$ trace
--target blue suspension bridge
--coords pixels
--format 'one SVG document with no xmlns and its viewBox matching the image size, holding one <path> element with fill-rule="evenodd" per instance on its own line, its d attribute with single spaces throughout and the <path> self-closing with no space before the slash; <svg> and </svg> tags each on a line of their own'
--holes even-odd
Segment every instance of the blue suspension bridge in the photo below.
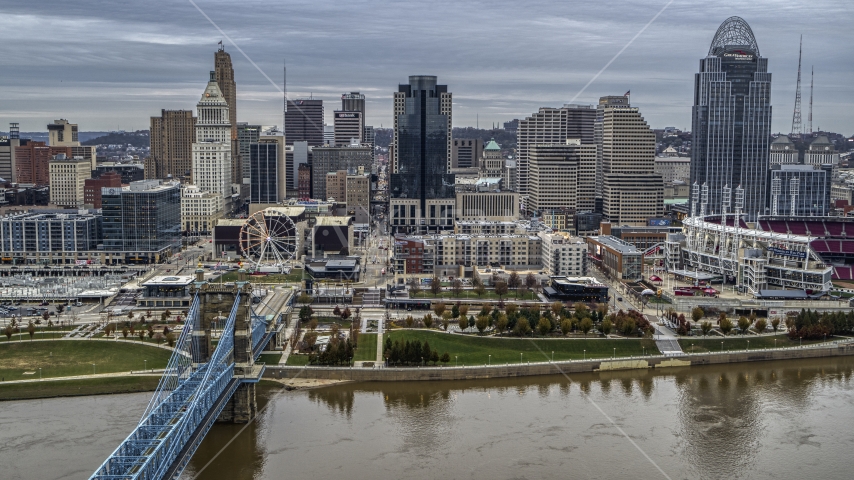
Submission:
<svg viewBox="0 0 854 480">
<path fill-rule="evenodd" d="M 254 364 L 264 348 L 277 334 L 278 315 L 271 320 L 266 316 L 255 315 L 252 310 L 252 288 L 241 271 L 240 280 L 232 285 L 211 284 L 203 280 L 201 271 L 197 271 L 197 279 L 192 288 L 195 294 L 183 328 L 171 357 L 155 391 L 137 426 L 89 479 L 96 480 L 156 480 L 178 478 L 215 421 L 245 423 L 251 420 L 256 412 L 255 387 L 264 371 L 264 364 Z M 211 322 L 222 317 L 222 308 L 230 306 L 230 310 L 217 343 L 212 347 Z"/>
</svg>

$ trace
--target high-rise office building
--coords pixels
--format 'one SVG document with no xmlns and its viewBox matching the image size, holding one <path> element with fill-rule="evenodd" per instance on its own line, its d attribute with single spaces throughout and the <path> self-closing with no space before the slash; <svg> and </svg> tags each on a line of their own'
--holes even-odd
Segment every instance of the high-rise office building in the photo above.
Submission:
<svg viewBox="0 0 854 480">
<path fill-rule="evenodd" d="M 390 199 L 393 226 L 396 218 L 408 218 L 408 223 L 419 228 L 423 225 L 429 228 L 430 222 L 425 219 L 441 219 L 435 225 L 447 226 L 446 218 L 453 219 L 453 201 L 450 207 L 441 204 L 435 216 L 428 212 L 428 199 L 455 199 L 455 176 L 449 173 L 451 167 L 452 143 L 451 127 L 452 123 L 452 96 L 445 85 L 437 85 L 437 76 L 409 76 L 409 84 L 399 86 L 399 90 L 394 95 L 394 139 L 395 145 L 392 170 L 390 178 Z M 409 211 L 406 216 L 401 211 L 401 207 Z M 436 210 L 437 205 L 431 205 L 431 209 Z"/>
<path fill-rule="evenodd" d="M 500 146 L 492 138 L 483 149 L 479 164 L 479 173 L 481 177 L 488 178 L 502 178 L 504 173 L 504 158 L 501 152 Z M 509 185 L 503 184 L 505 190 L 514 190 L 516 185 Z"/>
<path fill-rule="evenodd" d="M 71 157 L 80 157 L 90 162 L 91 169 L 94 170 L 96 166 L 96 147 L 81 145 L 78 135 L 78 125 L 69 123 L 67 119 L 59 119 L 47 125 L 50 146 L 71 147 Z"/>
<path fill-rule="evenodd" d="M 160 117 L 150 117 L 150 157 L 145 160 L 145 179 L 165 179 L 170 177 L 177 180 L 190 179 L 192 174 L 192 146 L 196 139 L 196 128 L 197 119 L 191 110 L 168 110 L 162 109 Z"/>
<path fill-rule="evenodd" d="M 543 145 L 534 145 L 529 150 L 529 194 L 527 198 L 527 214 L 543 214 L 557 209 L 588 210 L 593 204 L 593 195 L 595 178 L 596 146 L 591 144 L 582 145 L 580 139 L 570 139 L 563 144 Z"/>
<path fill-rule="evenodd" d="M 771 215 L 818 216 L 824 216 L 828 214 L 831 198 L 831 180 L 833 169 L 831 164 L 816 165 L 788 164 L 772 165 L 769 171 L 768 178 L 769 206 Z"/>
<path fill-rule="evenodd" d="M 285 166 L 285 140 L 283 132 L 267 132 L 259 138 L 258 142 L 250 145 L 249 163 L 251 167 L 250 181 L 250 203 L 276 204 L 284 201 L 286 195 L 287 173 Z"/>
<path fill-rule="evenodd" d="M 607 96 L 600 99 L 597 111 L 595 128 L 597 139 L 597 169 L 601 168 L 601 178 L 602 214 L 614 225 L 647 225 L 649 219 L 663 216 L 663 181 L 661 175 L 655 174 L 655 135 L 649 127 L 637 108 L 631 107 L 627 96 Z"/>
<path fill-rule="evenodd" d="M 365 127 L 365 96 L 357 91 L 342 95 L 342 106 L 341 110 L 336 110 L 333 117 L 334 127 L 334 143 L 337 145 L 348 144 L 355 139 L 360 143 L 364 141 Z"/>
<path fill-rule="evenodd" d="M 86 179 L 84 182 L 84 205 L 97 209 L 102 208 L 102 189 L 111 187 L 119 189 L 122 185 L 122 176 L 118 172 L 110 170 L 101 174 L 96 178 Z"/>
<path fill-rule="evenodd" d="M 49 164 L 52 158 L 58 155 L 64 155 L 71 158 L 71 147 L 65 146 L 49 146 L 42 142 L 34 141 L 25 139 L 19 141 L 19 145 L 15 147 L 16 179 L 19 184 L 48 185 L 50 181 L 50 177 Z"/>
<path fill-rule="evenodd" d="M 514 188 L 523 196 L 528 195 L 529 184 L 528 163 L 528 151 L 533 145 L 544 144 L 564 144 L 567 139 L 580 139 L 581 144 L 595 144 L 593 128 L 596 111 L 591 106 L 571 105 L 566 105 L 560 108 L 540 108 L 538 112 L 524 119 L 518 121 L 517 134 L 516 184 Z"/>
<path fill-rule="evenodd" d="M 451 168 L 478 168 L 480 159 L 484 151 L 484 143 L 482 139 L 453 139 L 452 150 L 452 157 Z"/>
<path fill-rule="evenodd" d="M 198 120 L 196 124 L 196 142 L 192 144 L 192 176 L 193 182 L 201 191 L 215 193 L 223 199 L 223 208 L 227 208 L 226 203 L 231 197 L 231 128 L 228 105 L 216 81 L 215 72 L 211 71 L 209 81 L 197 106 Z"/>
<path fill-rule="evenodd" d="M 796 146 L 787 135 L 781 135 L 771 143 L 770 148 L 769 162 L 770 166 L 776 165 L 799 164 L 799 152 Z"/>
<path fill-rule="evenodd" d="M 341 170 L 352 172 L 361 167 L 369 171 L 371 166 L 372 158 L 372 151 L 370 147 L 358 144 L 346 145 L 314 147 L 312 151 L 311 170 L 311 193 L 314 198 L 324 200 L 328 197 L 326 189 L 326 173 L 335 172 Z"/>
<path fill-rule="evenodd" d="M 249 159 L 249 146 L 253 143 L 257 143 L 262 129 L 261 125 L 251 125 L 246 122 L 239 122 L 237 126 L 238 146 L 240 157 L 245 160 L 241 162 L 242 170 L 243 183 L 248 184 L 250 180 L 250 162 L 246 159 Z"/>
<path fill-rule="evenodd" d="M 103 237 L 104 251 L 134 252 L 134 257 L 126 259 L 133 263 L 144 263 L 159 262 L 170 252 L 180 250 L 181 242 L 181 201 L 179 184 L 175 182 L 162 182 L 158 180 L 145 180 L 131 183 L 128 187 L 102 189 Z"/>
<path fill-rule="evenodd" d="M 700 60 L 700 71 L 695 76 L 694 103 L 692 111 L 692 145 L 691 178 L 692 188 L 703 193 L 691 196 L 691 214 L 730 213 L 738 210 L 751 221 L 766 213 L 766 181 L 769 164 L 769 146 L 772 110 L 770 101 L 771 75 L 767 70 L 768 61 L 760 55 L 756 40 L 749 25 L 740 17 L 730 17 L 722 23 L 715 34 L 706 57 Z"/>
<path fill-rule="evenodd" d="M 291 145 L 296 141 L 307 141 L 309 146 L 319 146 L 324 144 L 324 124 L 323 101 L 318 99 L 297 99 L 295 100 L 288 100 L 285 117 L 285 126 L 284 130 L 287 144 Z"/>
<path fill-rule="evenodd" d="M 20 144 L 20 132 L 18 123 L 10 123 L 10 129 L 8 137 L 0 137 L 0 178 L 7 182 L 16 183 L 16 168 L 15 150 Z"/>
<path fill-rule="evenodd" d="M 229 113 L 229 120 L 231 128 L 231 183 L 242 184 L 243 176 L 242 159 L 239 150 L 239 145 L 237 123 L 237 115 L 236 86 L 230 54 L 225 51 L 221 44 L 219 48 L 215 53 L 214 61 L 216 81 L 228 105 Z"/>
<path fill-rule="evenodd" d="M 72 208 L 81 208 L 84 204 L 84 193 L 85 181 L 91 178 L 91 161 L 78 157 L 67 157 L 64 153 L 54 157 L 49 164 L 50 186 L 50 201 L 55 205 Z"/>
</svg>

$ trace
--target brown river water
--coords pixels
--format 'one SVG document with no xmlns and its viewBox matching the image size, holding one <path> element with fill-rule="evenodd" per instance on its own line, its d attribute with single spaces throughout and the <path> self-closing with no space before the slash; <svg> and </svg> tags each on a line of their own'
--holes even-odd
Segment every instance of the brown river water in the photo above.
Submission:
<svg viewBox="0 0 854 480">
<path fill-rule="evenodd" d="M 378 479 L 538 479 L 543 478 L 670 479 L 848 479 L 854 477 L 854 356 L 828 359 L 699 367 L 654 372 L 630 371 L 478 381 L 345 384 L 313 390 L 289 391 L 270 387 L 258 388 L 262 412 L 250 426 L 215 424 L 181 479 L 222 480 L 305 478 Z M 87 478 L 132 429 L 149 399 L 148 393 L 0 403 L 0 480 Z"/>
</svg>

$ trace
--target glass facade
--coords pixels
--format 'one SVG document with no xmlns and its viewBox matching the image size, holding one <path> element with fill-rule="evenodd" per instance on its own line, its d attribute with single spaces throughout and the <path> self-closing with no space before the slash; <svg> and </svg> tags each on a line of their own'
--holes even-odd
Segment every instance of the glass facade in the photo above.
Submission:
<svg viewBox="0 0 854 480">
<path fill-rule="evenodd" d="M 180 248 L 181 236 L 180 188 L 178 184 L 161 184 L 156 179 L 131 183 L 130 187 L 122 188 L 103 188 L 102 193 L 102 204 L 104 243 L 104 251 L 140 252 L 140 256 Z"/>
<path fill-rule="evenodd" d="M 724 186 L 734 192 L 739 185 L 744 191 L 744 203 L 741 210 L 751 222 L 760 215 L 768 213 L 766 183 L 769 160 L 769 147 L 771 123 L 771 107 L 770 100 L 771 74 L 767 72 L 767 59 L 761 57 L 751 30 L 743 20 L 734 16 L 723 23 L 718 30 L 707 57 L 700 61 L 700 73 L 696 73 L 692 132 L 691 184 L 707 185 L 709 194 L 704 214 L 721 214 L 728 203 L 727 213 L 733 213 L 737 207 L 735 198 L 724 199 Z M 696 214 L 701 214 L 702 205 L 691 205 Z"/>
<path fill-rule="evenodd" d="M 280 173 L 278 170 L 278 143 L 256 143 L 249 146 L 250 182 L 250 203 L 277 203 L 281 200 L 278 197 L 278 186 Z"/>
<path fill-rule="evenodd" d="M 436 85 L 436 76 L 411 76 L 409 85 L 401 85 L 399 91 L 405 95 L 405 113 L 398 116 L 397 172 L 391 175 L 390 188 L 390 197 L 396 198 L 418 199 L 422 218 L 426 212 L 426 200 L 436 198 L 455 198 L 455 176 L 448 173 L 448 125 L 449 119 L 447 115 L 441 113 L 440 94 L 447 92 L 447 85 Z"/>
<path fill-rule="evenodd" d="M 825 165 L 820 168 L 815 168 L 810 165 L 777 165 L 769 171 L 769 182 L 768 189 L 770 197 L 769 206 L 773 215 L 820 216 L 827 216 L 830 204 L 830 196 L 832 172 L 832 165 Z M 794 202 L 794 210 L 791 209 Z"/>
</svg>

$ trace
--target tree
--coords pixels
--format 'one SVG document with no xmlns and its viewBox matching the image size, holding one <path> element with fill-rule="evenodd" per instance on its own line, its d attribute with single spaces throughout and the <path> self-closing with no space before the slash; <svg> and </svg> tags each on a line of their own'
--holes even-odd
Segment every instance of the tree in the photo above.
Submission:
<svg viewBox="0 0 854 480">
<path fill-rule="evenodd" d="M 129 330 L 130 336 L 134 336 L 136 335 L 135 328 L 133 324 L 130 324 L 129 326 Z"/>
<path fill-rule="evenodd" d="M 700 326 L 704 337 L 708 335 L 712 328 L 712 324 L 707 321 L 703 321 Z"/>
<path fill-rule="evenodd" d="M 775 318 L 771 320 L 771 325 L 775 334 L 776 334 L 780 325 L 780 320 L 779 318 Z"/>
<path fill-rule="evenodd" d="M 442 302 L 438 302 L 433 305 L 433 310 L 436 315 L 441 317 L 443 313 L 444 313 L 446 309 L 446 305 Z"/>
<path fill-rule="evenodd" d="M 552 312 L 556 317 L 560 315 L 564 308 L 564 306 L 561 302 L 557 301 L 554 301 L 550 306 L 550 308 Z"/>
<path fill-rule="evenodd" d="M 461 315 L 460 306 L 459 302 L 458 302 L 452 306 L 451 310 L 452 318 L 457 318 Z"/>
<path fill-rule="evenodd" d="M 486 329 L 488 325 L 489 319 L 487 316 L 479 315 L 481 316 L 478 316 L 475 322 L 475 326 L 481 335 L 483 334 Z"/>
<path fill-rule="evenodd" d="M 14 332 L 14 328 L 10 325 L 7 325 L 4 330 L 4 334 L 7 336 L 7 340 L 11 340 L 11 336 L 12 336 Z"/>
<path fill-rule="evenodd" d="M 724 335 L 728 335 L 731 330 L 732 330 L 734 326 L 732 322 L 728 317 L 724 317 L 720 322 L 719 327 L 721 331 Z"/>
<path fill-rule="evenodd" d="M 461 297 L 460 296 L 463 290 L 463 285 L 460 279 L 456 278 L 452 281 L 451 288 L 455 298 Z"/>
<path fill-rule="evenodd" d="M 437 350 L 432 350 L 431 353 L 430 361 L 432 361 L 434 365 L 440 360 L 440 356 Z"/>
<path fill-rule="evenodd" d="M 755 329 L 757 333 L 764 333 L 764 332 L 767 327 L 767 320 L 764 318 L 760 318 L 755 321 L 754 325 L 754 329 Z"/>
<path fill-rule="evenodd" d="M 32 341 L 34 335 L 36 330 L 34 323 L 32 321 L 28 323 L 28 328 L 27 328 L 31 341 Z"/>
<path fill-rule="evenodd" d="M 174 334 L 170 332 L 166 335 L 166 339 L 169 346 L 170 347 L 174 347 L 175 342 L 175 338 Z"/>
<path fill-rule="evenodd" d="M 589 333 L 593 326 L 593 322 L 591 318 L 587 317 L 584 317 L 579 324 L 579 328 L 581 329 L 585 336 Z"/>
<path fill-rule="evenodd" d="M 537 329 L 541 336 L 545 336 L 551 331 L 552 327 L 551 322 L 545 317 L 541 317 L 537 325 Z"/>
<path fill-rule="evenodd" d="M 505 310 L 505 311 L 507 315 L 511 315 L 518 311 L 518 307 L 515 303 L 510 303 L 506 305 Z"/>
<path fill-rule="evenodd" d="M 145 335 L 145 331 L 143 330 L 139 330 L 138 335 L 139 338 L 141 342 L 144 340 Z"/>
<path fill-rule="evenodd" d="M 313 332 L 316 329 L 318 325 L 318 320 L 315 318 L 311 318 L 310 322 L 309 320 L 308 326 L 309 330 Z"/>
<path fill-rule="evenodd" d="M 509 276 L 507 282 L 508 287 L 514 289 L 514 293 L 518 298 L 518 289 L 522 286 L 523 282 L 518 273 L 514 271 Z"/>
<path fill-rule="evenodd" d="M 613 326 L 613 324 L 610 318 L 606 317 L 603 321 L 601 325 L 601 329 L 604 335 L 609 335 L 612 330 Z"/>
<path fill-rule="evenodd" d="M 310 304 L 312 302 L 312 298 L 308 293 L 302 292 L 297 299 L 297 302 L 301 304 L 306 305 Z"/>
<path fill-rule="evenodd" d="M 502 313 L 498 315 L 498 317 L 495 323 L 495 327 L 499 334 L 503 333 L 507 329 L 508 323 L 508 319 L 507 315 Z"/>
<path fill-rule="evenodd" d="M 414 298 L 415 297 L 421 292 L 421 289 L 419 280 L 415 278 L 412 278 L 409 283 L 408 286 L 409 284 L 410 297 Z"/>
<path fill-rule="evenodd" d="M 699 321 L 705 314 L 704 310 L 698 306 L 693 309 L 692 308 L 691 315 L 692 319 L 695 323 Z"/>
<path fill-rule="evenodd" d="M 434 275 L 431 281 L 430 288 L 431 293 L 435 296 L 438 296 L 441 292 L 442 288 L 441 286 L 441 282 L 438 276 L 439 275 Z"/>
<path fill-rule="evenodd" d="M 496 295 L 498 295 L 500 300 L 504 298 L 502 297 L 508 293 L 508 284 L 502 281 L 500 281 L 496 283 L 494 288 Z"/>
<path fill-rule="evenodd" d="M 473 291 L 477 294 L 479 298 L 486 292 L 486 287 L 482 284 L 484 283 L 480 283 L 475 285 L 474 286 Z"/>
<path fill-rule="evenodd" d="M 162 333 L 158 332 L 153 334 L 153 340 L 155 340 L 156 341 L 158 345 L 164 340 L 164 336 Z"/>
<path fill-rule="evenodd" d="M 352 314 L 352 313 L 349 308 L 350 307 L 345 307 L 345 308 L 341 313 L 341 319 L 344 320 L 348 319 Z"/>
<path fill-rule="evenodd" d="M 49 313 L 46 310 L 42 315 L 42 319 L 45 321 L 47 321 L 50 317 Z"/>
<path fill-rule="evenodd" d="M 450 357 L 448 353 L 446 352 L 441 356 L 440 360 L 443 364 L 447 364 L 450 360 Z"/>
<path fill-rule="evenodd" d="M 459 311 L 460 316 L 464 316 L 468 315 L 469 310 L 469 306 L 467 305 L 460 305 L 459 303 L 457 304 Z"/>
<path fill-rule="evenodd" d="M 474 327 L 476 322 L 474 316 L 472 315 L 471 314 L 468 318 L 468 326 L 469 328 L 473 328 Z"/>
<path fill-rule="evenodd" d="M 442 317 L 442 324 L 445 331 L 448 331 L 450 320 L 449 318 Z"/>
<path fill-rule="evenodd" d="M 335 316 L 339 316 L 340 317 L 342 312 L 339 306 L 337 304 L 334 308 L 333 313 Z"/>
<path fill-rule="evenodd" d="M 314 313 L 312 308 L 307 305 L 303 305 L 305 306 L 301 307 L 298 314 L 300 322 L 304 323 L 309 321 Z"/>
<path fill-rule="evenodd" d="M 563 335 L 567 335 L 572 329 L 572 324 L 571 320 L 564 318 L 560 321 L 559 327 L 560 325 L 561 332 Z"/>
<path fill-rule="evenodd" d="M 519 336 L 524 336 L 531 332 L 531 328 L 527 318 L 526 317 L 522 317 L 518 319 L 514 328 L 514 333 Z"/>
<path fill-rule="evenodd" d="M 65 304 L 58 304 L 56 307 L 56 311 L 58 316 L 62 314 L 63 313 L 65 308 Z"/>
<path fill-rule="evenodd" d="M 748 329 L 750 326 L 750 321 L 747 317 L 741 316 L 738 320 L 738 326 L 742 335 L 746 334 Z"/>
<path fill-rule="evenodd" d="M 123 327 L 122 332 L 123 338 L 125 338 L 126 339 L 128 337 L 129 331 L 128 327 L 124 326 L 126 327 Z"/>
<path fill-rule="evenodd" d="M 530 290 L 534 290 L 534 288 L 538 286 L 538 283 L 535 276 L 531 273 L 529 272 L 526 276 L 524 281 L 525 285 L 526 288 Z"/>
<path fill-rule="evenodd" d="M 461 331 L 464 331 L 467 327 L 468 329 L 468 320 L 466 317 L 462 316 L 458 318 L 458 325 Z"/>
<path fill-rule="evenodd" d="M 147 332 L 149 339 L 151 339 L 153 338 L 155 333 L 152 327 L 150 325 L 147 331 Z"/>
<path fill-rule="evenodd" d="M 412 327 L 414 324 L 414 319 L 412 315 L 408 315 L 405 320 L 405 324 L 407 328 L 412 328 Z"/>
<path fill-rule="evenodd" d="M 433 323 L 433 319 L 432 315 L 429 313 L 423 317 L 423 323 L 426 328 L 431 328 Z"/>
<path fill-rule="evenodd" d="M 128 311 L 127 316 L 129 322 L 132 322 L 134 315 L 133 311 Z"/>
</svg>

